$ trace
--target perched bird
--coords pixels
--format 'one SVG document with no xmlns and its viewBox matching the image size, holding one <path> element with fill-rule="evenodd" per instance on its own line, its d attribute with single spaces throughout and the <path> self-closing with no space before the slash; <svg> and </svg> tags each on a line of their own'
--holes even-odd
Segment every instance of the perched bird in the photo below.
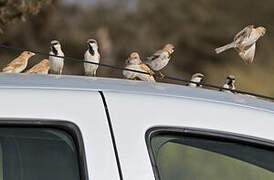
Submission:
<svg viewBox="0 0 274 180">
<path fill-rule="evenodd" d="M 160 71 L 162 69 L 167 65 L 170 59 L 171 54 L 174 52 L 174 45 L 170 44 L 166 44 L 163 49 L 157 51 L 151 56 L 146 58 L 148 59 L 145 62 L 151 69 L 155 71 L 159 71 L 159 75 L 160 74 L 163 79 L 164 76 Z"/>
<path fill-rule="evenodd" d="M 98 46 L 97 41 L 93 39 L 89 39 L 87 42 L 88 48 L 84 56 L 85 61 L 97 63 L 101 62 L 100 61 L 100 55 L 98 51 Z M 84 63 L 85 75 L 90 76 L 96 76 L 96 72 L 98 68 L 98 65 L 93 64 L 89 63 Z"/>
<path fill-rule="evenodd" d="M 203 81 L 204 77 L 204 75 L 200 73 L 197 73 L 193 74 L 193 75 L 191 79 L 192 82 L 191 82 L 187 84 L 187 86 L 194 87 L 201 87 L 203 86 L 199 84 L 195 84 L 197 83 L 201 83 Z M 191 83 L 193 82 L 197 82 L 195 83 Z"/>
<path fill-rule="evenodd" d="M 255 54 L 256 47 L 256 43 L 260 37 L 261 37 L 266 33 L 266 29 L 264 27 L 260 27 L 254 28 L 254 26 L 253 25 L 249 25 L 239 32 L 234 38 L 233 42 L 224 46 L 215 49 L 216 53 L 218 54 L 229 49 L 234 48 L 237 50 L 240 56 L 244 61 L 247 64 L 251 64 L 253 61 Z"/>
<path fill-rule="evenodd" d="M 56 40 L 52 40 L 54 41 L 51 41 L 51 49 L 49 53 L 51 55 L 55 55 L 53 56 L 49 56 L 50 72 L 50 73 L 57 74 L 62 74 L 62 72 L 64 64 L 64 58 L 55 57 L 55 56 L 59 56 L 63 57 L 64 55 L 63 51 L 62 51 L 60 42 Z"/>
<path fill-rule="evenodd" d="M 23 71 L 27 66 L 29 58 L 30 58 L 35 55 L 35 53 L 27 51 L 24 51 L 21 55 L 12 61 L 4 68 L 3 68 L 2 72 L 9 73 L 19 73 Z"/>
<path fill-rule="evenodd" d="M 226 79 L 226 81 L 224 85 L 223 84 L 223 88 L 229 89 L 231 89 L 229 90 L 222 89 L 220 91 L 226 92 L 229 93 L 236 93 L 232 91 L 230 91 L 230 90 L 235 90 L 235 76 L 231 75 L 229 75 Z"/>
<path fill-rule="evenodd" d="M 45 59 L 43 60 L 39 63 L 34 66 L 30 69 L 25 72 L 25 73 L 30 74 L 48 74 L 49 68 L 50 68 L 49 65 L 49 60 L 47 59 Z"/>
<path fill-rule="evenodd" d="M 155 82 L 154 76 L 153 78 L 154 72 L 145 64 L 144 64 L 140 58 L 139 54 L 136 52 L 132 52 L 134 53 L 131 53 L 129 58 L 126 60 L 126 64 L 125 68 L 149 73 L 150 74 L 144 74 L 136 72 L 134 72 L 126 70 L 123 71 L 123 75 L 128 79 L 133 79 L 138 78 L 144 81 L 153 82 Z"/>
</svg>

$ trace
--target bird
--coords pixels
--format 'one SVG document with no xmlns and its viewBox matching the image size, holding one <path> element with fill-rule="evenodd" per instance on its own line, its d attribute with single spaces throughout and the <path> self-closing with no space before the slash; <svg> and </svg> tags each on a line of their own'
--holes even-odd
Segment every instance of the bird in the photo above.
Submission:
<svg viewBox="0 0 274 180">
<path fill-rule="evenodd" d="M 54 40 L 52 41 L 51 42 L 50 50 L 49 54 L 54 56 L 50 56 L 49 57 L 50 73 L 55 74 L 62 74 L 64 63 L 64 58 L 56 57 L 55 56 L 59 56 L 64 57 L 64 54 L 61 48 L 61 45 L 59 41 L 55 40 Z"/>
<path fill-rule="evenodd" d="M 236 89 L 235 86 L 235 77 L 234 75 L 231 75 L 227 76 L 225 84 L 224 83 L 223 88 L 227 88 L 225 89 L 221 89 L 219 90 L 225 92 L 230 93 L 235 93 L 235 92 L 230 90 L 236 90 L 234 89 Z M 231 89 L 229 90 L 226 89 Z"/>
<path fill-rule="evenodd" d="M 144 64 L 140 58 L 139 54 L 136 52 L 132 52 L 129 57 L 126 61 L 126 65 L 125 67 L 126 69 L 130 69 L 143 72 L 149 73 L 150 74 L 145 74 L 131 71 L 125 70 L 123 70 L 123 74 L 125 78 L 130 79 L 134 79 L 138 78 L 141 80 L 151 82 L 155 82 L 155 80 L 153 76 L 155 73 L 145 64 Z"/>
<path fill-rule="evenodd" d="M 12 61 L 4 68 L 3 68 L 2 72 L 7 73 L 19 73 L 25 70 L 26 66 L 27 68 L 28 61 L 31 57 L 35 55 L 35 53 L 29 51 L 25 51 L 21 53 L 21 55 Z"/>
<path fill-rule="evenodd" d="M 204 75 L 200 73 L 195 73 L 194 75 L 193 73 L 191 80 L 189 80 L 193 82 L 188 83 L 187 86 L 194 87 L 202 87 L 202 85 L 198 84 L 197 83 L 201 83 L 203 81 L 204 77 Z M 196 82 L 196 83 L 192 83 L 195 82 Z"/>
<path fill-rule="evenodd" d="M 39 63 L 34 66 L 30 69 L 25 72 L 27 74 L 48 74 L 49 68 L 50 68 L 49 65 L 49 60 L 47 59 L 42 60 L 40 63 Z"/>
<path fill-rule="evenodd" d="M 162 79 L 164 76 L 164 74 L 159 71 L 161 70 L 169 63 L 171 54 L 174 52 L 174 48 L 175 48 L 173 44 L 166 44 L 163 49 L 157 51 L 151 56 L 146 58 L 145 64 L 147 64 L 152 70 L 157 71 L 158 71 Z"/>
<path fill-rule="evenodd" d="M 101 62 L 100 61 L 100 55 L 98 51 L 98 45 L 97 41 L 93 39 L 88 39 L 90 40 L 87 40 L 88 49 L 85 53 L 84 57 L 85 61 L 97 63 Z M 84 63 L 85 75 L 88 76 L 96 76 L 96 72 L 98 68 L 98 65 L 89 63 Z"/>
<path fill-rule="evenodd" d="M 238 33 L 236 35 L 234 38 L 233 42 L 230 43 L 221 47 L 215 49 L 215 52 L 218 54 L 223 52 L 229 49 L 234 48 L 238 51 L 239 56 L 243 59 L 246 64 L 250 64 L 253 62 L 255 54 L 256 47 L 256 43 L 259 39 L 261 37 L 266 33 L 266 28 L 261 26 L 256 28 L 255 29 L 254 25 L 249 25 L 246 27 Z"/>
</svg>

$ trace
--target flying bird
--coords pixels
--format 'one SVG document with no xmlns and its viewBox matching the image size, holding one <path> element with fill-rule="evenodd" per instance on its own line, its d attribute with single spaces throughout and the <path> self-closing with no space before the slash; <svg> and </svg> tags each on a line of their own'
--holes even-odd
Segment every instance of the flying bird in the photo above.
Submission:
<svg viewBox="0 0 274 180">
<path fill-rule="evenodd" d="M 203 81 L 204 77 L 204 75 L 200 73 L 197 73 L 193 74 L 193 75 L 191 79 L 192 82 L 188 83 L 187 86 L 194 87 L 202 87 L 202 85 L 198 84 L 197 83 L 201 83 Z M 196 83 L 194 83 L 195 81 Z"/>
<path fill-rule="evenodd" d="M 251 64 L 253 61 L 255 54 L 256 47 L 256 43 L 259 39 L 261 37 L 266 33 L 266 28 L 262 27 L 263 26 L 255 28 L 254 29 L 254 25 L 249 25 L 239 32 L 234 38 L 233 42 L 219 48 L 216 48 L 215 50 L 217 54 L 221 53 L 229 49 L 234 48 L 238 51 L 239 55 L 244 61 L 247 64 Z"/>
<path fill-rule="evenodd" d="M 27 66 L 29 58 L 30 58 L 35 55 L 35 53 L 27 51 L 25 51 L 21 53 L 21 55 L 12 61 L 4 68 L 3 68 L 2 72 L 9 73 L 19 73 L 23 71 Z"/>
<path fill-rule="evenodd" d="M 100 61 L 100 55 L 98 51 L 98 45 L 97 41 L 93 39 L 90 39 L 87 41 L 88 49 L 85 53 L 84 57 L 85 61 L 97 63 L 101 62 Z M 96 76 L 96 72 L 98 68 L 98 65 L 89 63 L 84 63 L 85 75 L 90 76 Z"/>
<path fill-rule="evenodd" d="M 47 59 L 42 60 L 40 63 L 39 63 L 34 66 L 30 69 L 25 72 L 27 74 L 48 74 L 49 68 L 50 68 L 49 65 L 49 60 Z"/>
<path fill-rule="evenodd" d="M 126 60 L 126 64 L 125 68 L 134 70 L 148 73 L 150 74 L 145 74 L 131 71 L 125 70 L 123 72 L 124 77 L 128 79 L 134 79 L 138 78 L 141 80 L 151 82 L 155 82 L 154 76 L 153 78 L 154 72 L 145 64 L 144 64 L 140 58 L 139 54 L 136 52 L 132 52 L 134 53 L 131 53 L 129 58 Z"/>
<path fill-rule="evenodd" d="M 53 56 L 49 56 L 50 73 L 57 74 L 62 74 L 62 72 L 64 64 L 64 58 L 56 57 L 54 56 L 59 56 L 64 57 L 64 54 L 61 48 L 61 45 L 59 41 L 55 40 L 54 39 L 51 43 L 50 49 L 51 49 L 49 53 L 51 55 L 55 55 Z"/>
<path fill-rule="evenodd" d="M 230 90 L 236 90 L 234 89 L 236 89 L 235 86 L 235 76 L 231 75 L 230 75 L 226 78 L 226 81 L 224 85 L 223 84 L 223 88 L 227 88 L 225 89 L 221 89 L 221 91 L 229 93 L 235 93 L 235 92 Z M 227 89 L 231 89 L 229 90 L 225 90 Z"/>
<path fill-rule="evenodd" d="M 159 71 L 161 70 L 169 63 L 171 54 L 174 52 L 174 45 L 170 44 L 166 44 L 163 49 L 156 51 L 152 56 L 148 57 L 147 58 L 145 62 L 152 70 L 157 71 L 158 71 L 161 77 L 163 78 L 165 76 Z"/>
</svg>

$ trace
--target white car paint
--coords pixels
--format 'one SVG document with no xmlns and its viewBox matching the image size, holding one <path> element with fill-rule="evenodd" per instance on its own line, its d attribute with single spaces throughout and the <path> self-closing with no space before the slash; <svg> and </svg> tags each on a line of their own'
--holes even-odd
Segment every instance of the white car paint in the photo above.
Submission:
<svg viewBox="0 0 274 180">
<path fill-rule="evenodd" d="M 0 74 L 0 119 L 34 119 L 63 120 L 70 121 L 78 125 L 83 135 L 90 179 L 120 179 L 119 175 L 109 128 L 105 111 L 99 91 L 103 92 L 107 105 L 117 147 L 123 178 L 134 180 L 140 179 L 153 180 L 154 176 L 145 139 L 145 134 L 149 128 L 160 126 L 184 128 L 196 128 L 221 131 L 265 139 L 274 142 L 274 103 L 252 98 L 209 90 L 166 84 L 92 77 L 45 75 Z"/>
</svg>

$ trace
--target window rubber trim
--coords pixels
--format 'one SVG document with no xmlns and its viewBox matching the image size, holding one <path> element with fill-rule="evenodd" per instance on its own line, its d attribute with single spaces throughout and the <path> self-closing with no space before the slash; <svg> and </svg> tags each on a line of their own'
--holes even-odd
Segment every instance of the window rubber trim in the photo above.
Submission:
<svg viewBox="0 0 274 180">
<path fill-rule="evenodd" d="M 175 135 L 194 137 L 204 139 L 216 140 L 220 141 L 233 142 L 235 143 L 247 145 L 260 148 L 269 149 L 273 151 L 274 151 L 274 141 L 253 137 L 252 136 L 240 135 L 235 133 L 231 133 L 220 131 L 211 130 L 195 128 L 187 128 L 181 127 L 183 128 L 173 127 L 164 127 L 160 126 L 162 127 L 153 127 L 147 130 L 145 135 L 145 139 L 152 167 L 155 179 L 157 180 L 161 180 L 155 157 L 154 156 L 152 147 L 151 143 L 151 139 L 156 136 L 161 135 L 172 135 L 177 136 Z"/>
<path fill-rule="evenodd" d="M 80 179 L 83 180 L 89 180 L 87 167 L 86 158 L 83 140 L 82 135 L 80 129 L 77 125 L 73 123 L 68 121 L 56 120 L 45 120 L 41 119 L 37 120 L 29 120 L 21 119 L 23 120 L 7 118 L 11 120 L 2 120 L 5 118 L 1 118 L 0 121 L 0 127 L 21 128 L 50 128 L 64 131 L 70 135 L 74 141 L 77 152 L 77 153 L 79 168 Z"/>
<path fill-rule="evenodd" d="M 120 180 L 123 180 L 123 177 L 121 165 L 119 157 L 119 155 L 117 147 L 114 133 L 112 125 L 110 116 L 109 111 L 105 97 L 102 91 L 99 91 L 100 94 L 104 105 L 106 115 L 108 123 L 109 129 L 111 136 L 112 143 L 115 156 L 118 170 Z"/>
</svg>

